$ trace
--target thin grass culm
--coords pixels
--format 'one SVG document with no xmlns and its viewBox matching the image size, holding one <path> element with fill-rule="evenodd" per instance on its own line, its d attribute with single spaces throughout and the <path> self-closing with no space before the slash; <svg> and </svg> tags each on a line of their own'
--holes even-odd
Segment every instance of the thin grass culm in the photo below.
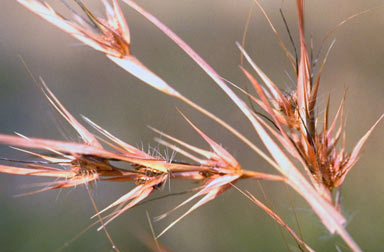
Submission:
<svg viewBox="0 0 384 252">
<path fill-rule="evenodd" d="M 358 233 L 350 231 L 348 213 L 359 207 L 345 209 L 341 195 L 344 184 L 355 183 L 349 174 L 353 174 L 366 142 L 379 126 L 384 116 L 382 107 L 373 107 L 370 111 L 375 117 L 351 146 L 346 129 L 351 127 L 347 120 L 349 91 L 343 86 L 336 88 L 345 90 L 341 98 L 331 94 L 323 101 L 323 85 L 327 65 L 337 44 L 336 40 L 327 41 L 343 26 L 347 26 L 350 21 L 380 8 L 374 8 L 354 14 L 335 24 L 316 48 L 316 40 L 310 39 L 306 20 L 310 19 L 303 0 L 282 3 L 276 14 L 280 14 L 283 29 L 279 30 L 262 3 L 257 0 L 248 1 L 248 11 L 244 12 L 245 30 L 232 45 L 240 67 L 231 70 L 241 77 L 234 83 L 223 77 L 169 26 L 133 0 L 100 0 L 96 1 L 62 0 L 56 3 L 37 0 L 17 0 L 19 9 L 23 7 L 68 34 L 85 47 L 96 50 L 104 59 L 104 63 L 115 67 L 115 71 L 158 91 L 157 95 L 169 98 L 176 108 L 172 111 L 182 123 L 178 130 L 156 122 L 145 128 L 154 139 L 155 144 L 148 151 L 133 142 L 124 140 L 107 128 L 106 123 L 96 117 L 72 115 L 73 108 L 54 95 L 44 77 L 34 77 L 34 70 L 25 64 L 31 80 L 40 90 L 61 128 L 65 140 L 26 136 L 22 134 L 0 134 L 0 144 L 11 147 L 26 159 L 1 157 L 0 174 L 21 175 L 43 179 L 18 195 L 31 197 L 52 191 L 73 191 L 85 188 L 93 210 L 85 218 L 90 226 L 84 230 L 100 231 L 109 250 L 120 251 L 149 249 L 153 251 L 169 251 L 188 247 L 192 251 L 253 251 L 257 249 L 299 251 L 324 251 L 320 237 L 309 233 L 319 231 L 336 238 L 328 243 L 326 250 L 365 251 Z M 218 110 L 199 105 L 195 96 L 179 83 L 171 81 L 171 72 L 168 77 L 161 68 L 155 68 L 136 41 L 134 36 L 146 35 L 146 29 L 159 33 L 178 50 L 176 54 L 162 59 L 162 66 L 175 63 L 173 57 L 187 57 L 205 79 L 207 88 L 215 88 L 215 96 L 209 97 L 215 105 L 230 109 L 231 113 L 211 112 Z M 280 248 L 274 238 L 254 240 L 248 230 L 237 230 L 224 220 L 214 221 L 217 225 L 225 225 L 226 239 L 219 235 L 221 229 L 191 233 L 185 224 L 218 199 L 228 204 L 231 210 L 224 210 L 225 204 L 221 205 L 218 216 L 230 211 L 236 212 L 237 217 L 260 215 L 271 220 L 280 230 Z M 253 45 L 246 38 L 252 35 L 252 22 L 260 16 L 287 64 L 280 72 L 289 75 L 290 89 L 281 88 L 286 83 L 278 83 L 263 62 L 259 61 Z M 193 236 L 194 243 L 212 239 L 218 247 L 192 245 L 173 246 L 169 237 L 174 230 L 184 230 L 186 238 L 176 243 L 188 243 L 188 237 Z M 97 199 L 107 191 L 107 184 L 119 185 L 124 191 L 109 198 Z M 134 223 L 141 223 L 140 228 L 128 232 L 130 212 L 143 214 Z M 235 233 L 241 233 L 243 248 L 230 248 L 231 241 L 225 241 Z M 133 95 L 137 100 L 128 99 L 125 104 L 150 103 L 150 98 Z M 305 217 L 296 207 L 310 211 L 313 225 L 303 225 Z M 284 12 L 285 4 L 295 8 L 295 23 Z M 230 138 L 241 147 L 227 147 L 221 144 Z M 86 233 L 79 230 L 80 234 L 74 235 L 66 240 L 73 243 Z M 128 21 L 134 15 L 148 26 Z M 197 222 L 202 231 L 209 226 L 206 221 Z M 163 42 L 150 41 L 149 46 L 159 48 Z M 103 250 L 93 243 L 87 248 L 99 251 Z M 211 130 L 200 122 L 206 119 L 211 124 Z M 56 244 L 60 251 L 72 245 Z M 131 83 L 124 83 L 121 90 L 129 90 Z M 254 160 L 243 160 L 244 152 Z M 255 221 L 253 229 L 263 229 Z M 115 96 L 124 95 L 122 91 L 114 91 Z M 249 209 L 240 209 L 239 204 L 247 205 Z M 105 103 L 106 95 L 96 102 Z M 288 208 L 292 210 L 289 215 L 283 214 Z M 92 84 L 78 83 L 86 88 Z M 212 55 L 217 48 L 211 48 Z M 222 97 L 216 97 L 220 90 Z M 254 244 L 262 241 L 267 244 Z M 342 195 L 348 195 L 348 189 Z M 276 199 L 269 195 L 281 197 Z"/>
</svg>

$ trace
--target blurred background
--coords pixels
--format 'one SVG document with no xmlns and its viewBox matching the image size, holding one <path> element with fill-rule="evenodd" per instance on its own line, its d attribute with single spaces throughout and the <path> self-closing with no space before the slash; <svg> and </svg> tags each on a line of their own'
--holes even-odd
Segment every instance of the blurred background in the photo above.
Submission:
<svg viewBox="0 0 384 252">
<path fill-rule="evenodd" d="M 27 136 L 58 139 L 64 139 L 57 129 L 57 118 L 20 61 L 21 56 L 35 75 L 43 77 L 49 87 L 72 114 L 78 118 L 83 114 L 124 141 L 136 146 L 157 146 L 153 139 L 157 135 L 146 126 L 153 126 L 185 141 L 206 148 L 210 148 L 180 116 L 175 107 L 180 109 L 199 127 L 233 154 L 246 169 L 277 174 L 275 170 L 242 143 L 212 121 L 183 104 L 145 85 L 116 66 L 102 54 L 85 46 L 13 1 L 4 1 L 1 8 L 0 25 L 0 132 L 8 134 L 18 132 Z M 35 178 L 0 174 L 0 251 L 7 251 L 69 251 L 112 251 L 105 234 L 92 228 L 75 240 L 71 240 L 94 221 L 88 218 L 94 214 L 87 192 L 83 187 L 68 190 L 52 191 L 25 197 L 14 197 L 14 195 L 34 190 L 29 186 L 46 180 Z M 327 97 L 331 94 L 333 114 L 346 88 L 347 145 L 350 149 L 384 111 L 384 8 L 377 9 L 348 22 L 323 43 L 326 49 L 334 38 L 336 43 L 330 54 L 321 82 L 319 114 L 323 112 Z M 237 191 L 232 189 L 189 215 L 158 240 L 171 251 L 296 251 L 297 247 L 286 232 L 281 232 L 276 223 Z M 246 0 L 232 1 L 228 0 L 194 1 L 146 0 L 138 2 L 177 33 L 225 78 L 242 87 L 249 84 L 238 68 L 240 56 L 234 42 L 241 41 L 245 22 L 253 1 Z M 246 119 L 217 86 L 170 40 L 142 17 L 121 3 L 131 30 L 133 53 L 147 66 L 180 92 L 227 121 L 255 142 L 260 143 Z M 380 251 L 384 235 L 384 182 L 384 127 L 381 123 L 367 142 L 361 159 L 349 174 L 342 189 L 344 213 L 348 220 L 347 229 L 362 248 L 368 251 Z M 264 200 L 261 189 L 265 190 L 268 204 L 298 233 L 302 232 L 305 241 L 317 251 L 349 251 L 340 239 L 329 234 L 307 204 L 294 192 L 284 185 L 271 182 L 242 181 L 237 185 Z M 188 194 L 151 202 L 128 211 L 108 226 L 111 236 L 121 251 L 150 251 L 153 244 L 145 212 L 152 217 L 162 214 L 187 198 Z M 285 73 L 293 74 L 286 58 L 261 12 L 254 6 L 246 42 L 246 49 L 258 65 L 282 88 L 288 91 L 295 87 Z M 384 2 L 378 0 L 356 1 L 349 0 L 331 1 L 306 2 L 306 35 L 313 38 L 315 52 L 320 48 L 325 34 L 341 21 L 354 14 L 373 7 L 382 6 Z M 133 183 L 114 183 L 98 182 L 92 192 L 99 208 L 105 207 L 133 187 Z M 290 48 L 288 36 L 279 13 L 281 1 L 261 1 L 285 43 Z M 298 40 L 295 1 L 285 1 L 283 9 L 296 44 Z M 183 208 L 162 221 L 153 223 L 157 233 L 188 209 Z M 25 159 L 29 157 L 5 146 L 0 146 L 0 157 Z M 187 190 L 197 184 L 176 181 L 171 184 L 172 192 Z M 98 15 L 104 14 L 101 4 L 89 0 L 84 2 Z M 60 1 L 51 0 L 51 4 L 61 10 Z M 295 220 L 296 213 L 299 227 Z"/>
</svg>

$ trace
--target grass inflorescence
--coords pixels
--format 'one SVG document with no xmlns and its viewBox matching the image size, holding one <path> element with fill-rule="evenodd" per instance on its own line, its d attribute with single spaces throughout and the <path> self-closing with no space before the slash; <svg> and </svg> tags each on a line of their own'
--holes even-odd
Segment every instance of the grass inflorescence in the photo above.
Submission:
<svg viewBox="0 0 384 252">
<path fill-rule="evenodd" d="M 12 146 L 17 150 L 38 158 L 39 162 L 3 158 L 5 162 L 0 165 L 0 173 L 53 178 L 53 181 L 36 184 L 39 188 L 21 194 L 29 195 L 57 189 L 85 187 L 91 200 L 95 213 L 90 219 L 96 223 L 98 232 L 103 230 L 114 251 L 120 251 L 119 246 L 107 230 L 110 224 L 135 207 L 153 200 L 160 201 L 155 195 L 172 185 L 173 181 L 191 181 L 199 183 L 193 190 L 187 190 L 191 195 L 169 207 L 168 211 L 156 217 L 154 221 L 162 221 L 166 218 L 175 218 L 159 232 L 154 231 L 151 217 L 147 214 L 150 230 L 155 241 L 154 250 L 163 251 L 162 245 L 157 241 L 169 230 L 190 214 L 229 190 L 234 188 L 266 213 L 293 239 L 295 248 L 305 252 L 317 250 L 306 241 L 295 212 L 298 229 L 291 227 L 273 208 L 267 197 L 262 199 L 238 185 L 240 181 L 249 180 L 283 184 L 294 191 L 306 202 L 328 233 L 337 234 L 351 251 L 362 251 L 355 239 L 348 232 L 346 227 L 347 221 L 342 211 L 341 188 L 355 165 L 368 138 L 384 116 L 380 115 L 375 123 L 360 137 L 352 148 L 347 148 L 346 120 L 344 115 L 346 95 L 342 98 L 335 114 L 331 116 L 331 105 L 333 100 L 329 97 L 324 108 L 318 100 L 323 72 L 334 41 L 329 44 L 329 49 L 322 53 L 314 53 L 313 42 L 306 34 L 304 1 L 296 0 L 298 36 L 296 45 L 291 26 L 280 9 L 293 51 L 288 49 L 261 4 L 255 0 L 255 5 L 261 10 L 287 59 L 291 78 L 296 86 L 288 91 L 280 88 L 262 69 L 248 52 L 245 35 L 242 43 L 236 43 L 241 64 L 239 71 L 247 82 L 238 86 L 227 81 L 180 37 L 152 14 L 131 0 L 121 0 L 122 4 L 130 7 L 164 34 L 188 56 L 230 99 L 252 129 L 252 136 L 245 135 L 232 124 L 195 102 L 189 95 L 184 94 L 145 64 L 135 54 L 133 37 L 119 2 L 102 0 L 105 11 L 104 15 L 97 14 L 81 1 L 62 1 L 69 14 L 62 14 L 46 2 L 35 0 L 17 0 L 21 5 L 84 44 L 102 53 L 123 71 L 135 77 L 141 82 L 203 114 L 236 138 L 252 153 L 259 156 L 272 168 L 267 172 L 259 170 L 257 166 L 246 167 L 232 153 L 240 150 L 230 150 L 220 144 L 221 140 L 210 136 L 197 125 L 191 117 L 181 110 L 176 110 L 190 127 L 186 131 L 193 132 L 206 142 L 206 146 L 199 146 L 176 137 L 166 130 L 150 127 L 159 137 L 154 140 L 166 149 L 177 153 L 180 160 L 164 156 L 158 147 L 152 152 L 148 152 L 116 136 L 88 117 L 76 118 L 57 98 L 42 78 L 36 78 L 30 74 L 57 115 L 76 132 L 77 140 L 57 140 L 17 135 L 0 134 L 0 143 Z M 119 197 L 109 200 L 109 204 L 100 210 L 92 197 L 92 191 L 99 181 L 126 183 L 130 185 L 130 189 Z M 188 205 L 187 209 L 179 215 L 173 212 Z M 247 28 L 252 17 L 248 15 Z"/>
</svg>

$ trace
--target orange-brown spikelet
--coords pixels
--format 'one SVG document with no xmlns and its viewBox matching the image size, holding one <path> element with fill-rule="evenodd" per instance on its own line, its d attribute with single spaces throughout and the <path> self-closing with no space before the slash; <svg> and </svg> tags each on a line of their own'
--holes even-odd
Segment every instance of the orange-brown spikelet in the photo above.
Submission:
<svg viewBox="0 0 384 252">
<path fill-rule="evenodd" d="M 54 11 L 48 3 L 35 0 L 19 0 L 17 1 L 43 18 L 84 43 L 85 44 L 97 50 L 112 56 L 122 58 L 130 54 L 130 35 L 128 26 L 119 7 L 116 0 L 113 0 L 113 6 L 110 5 L 107 0 L 102 0 L 106 10 L 106 19 L 99 18 L 93 15 L 82 2 L 76 1 L 88 18 L 86 20 L 74 12 L 77 22 L 70 21 Z"/>
<path fill-rule="evenodd" d="M 150 70 L 133 55 L 130 50 L 131 39 L 129 29 L 124 17 L 118 4 L 117 0 L 113 0 L 113 6 L 110 5 L 107 0 L 102 0 L 106 10 L 106 20 L 95 16 L 80 0 L 75 1 L 81 8 L 87 17 L 87 19 L 85 19 L 74 12 L 75 18 L 77 22 L 70 21 L 54 11 L 51 6 L 38 0 L 18 0 L 18 2 L 33 12 L 85 44 L 97 50 L 102 52 L 112 61 L 137 78 L 167 94 L 178 95 L 177 91 L 168 86 L 166 82 Z"/>
<path fill-rule="evenodd" d="M 127 176 L 128 172 L 123 170 L 117 169 L 108 162 L 108 151 L 105 151 L 95 136 L 83 127 L 63 106 L 48 88 L 42 80 L 42 90 L 51 104 L 62 117 L 74 128 L 81 138 L 83 143 L 76 143 L 30 138 L 22 136 L 16 137 L 17 136 L 0 135 L 0 143 L 27 148 L 39 149 L 52 152 L 52 155 L 45 155 L 21 149 L 17 149 L 35 156 L 45 160 L 40 164 L 29 163 L 27 168 L 1 165 L 0 172 L 14 174 L 47 177 L 55 177 L 62 180 L 46 183 L 45 187 L 37 192 L 60 188 L 71 187 L 83 184 L 87 184 L 98 179 L 102 176 Z"/>
<path fill-rule="evenodd" d="M 167 169 L 164 165 L 167 161 L 164 159 L 153 157 L 138 149 L 116 138 L 109 133 L 87 119 L 93 126 L 115 143 L 106 143 L 119 152 L 112 152 L 105 149 L 92 133 L 91 133 L 76 120 L 64 107 L 54 95 L 41 79 L 42 83 L 42 90 L 51 104 L 62 117 L 74 128 L 81 138 L 83 143 L 68 142 L 31 138 L 19 136 L 0 135 L 0 141 L 1 143 L 20 147 L 47 150 L 53 153 L 53 155 L 44 155 L 20 149 L 19 150 L 23 151 L 46 160 L 45 165 L 29 164 L 27 168 L 23 168 L 1 165 L 0 172 L 13 174 L 63 178 L 63 180 L 52 182 L 52 186 L 45 189 L 44 190 L 75 186 L 106 177 L 111 180 L 126 181 L 132 180 L 141 181 L 146 177 L 146 170 L 129 171 L 117 168 L 110 164 L 109 160 L 114 160 L 127 162 L 138 167 L 143 167 L 157 171 L 158 174 L 167 173 Z M 56 168 L 58 165 L 62 169 Z"/>
<path fill-rule="evenodd" d="M 3 135 L 0 136 L 0 142 L 16 146 L 41 149 L 50 151 L 58 157 L 40 154 L 20 149 L 22 151 L 41 158 L 53 166 L 67 167 L 66 170 L 56 168 L 43 165 L 29 164 L 27 168 L 23 168 L 6 166 L 2 166 L 0 170 L 1 172 L 14 174 L 61 178 L 62 180 L 53 182 L 48 186 L 36 192 L 53 189 L 76 186 L 82 184 L 86 184 L 99 178 L 100 173 L 110 173 L 115 175 L 119 173 L 105 159 L 94 156 L 84 154 L 74 151 L 77 147 L 83 146 L 85 148 L 102 148 L 98 140 L 79 123 L 61 104 L 41 79 L 42 89 L 46 97 L 59 114 L 72 126 L 81 137 L 85 144 L 65 143 L 68 150 L 59 147 L 63 143 L 52 141 L 47 141 L 40 139 L 33 139 L 22 136 L 18 137 Z"/>
<path fill-rule="evenodd" d="M 173 222 L 158 235 L 159 238 L 162 235 L 179 221 L 197 208 L 214 199 L 219 195 L 229 189 L 243 174 L 243 170 L 238 162 L 231 154 L 196 127 L 187 117 L 182 114 L 187 121 L 200 135 L 210 146 L 213 151 L 207 151 L 187 144 L 181 141 L 171 137 L 166 134 L 159 132 L 164 136 L 173 140 L 175 140 L 179 143 L 205 157 L 206 159 L 201 159 L 195 158 L 195 160 L 199 160 L 200 164 L 211 168 L 206 172 L 201 173 L 204 177 L 202 189 L 167 213 L 162 215 L 157 218 L 159 220 L 167 216 L 171 212 L 183 206 L 199 196 L 205 196 L 196 203 L 186 212 Z M 164 141 L 162 142 L 172 148 L 173 147 Z"/>
</svg>

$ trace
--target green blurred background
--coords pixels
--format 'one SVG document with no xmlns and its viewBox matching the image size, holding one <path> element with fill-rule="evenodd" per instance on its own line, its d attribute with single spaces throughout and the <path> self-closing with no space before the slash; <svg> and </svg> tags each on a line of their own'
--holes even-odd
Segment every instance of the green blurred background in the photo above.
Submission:
<svg viewBox="0 0 384 252">
<path fill-rule="evenodd" d="M 150 125 L 198 146 L 209 148 L 179 115 L 175 108 L 179 108 L 206 133 L 229 150 L 246 169 L 275 173 L 262 159 L 214 122 L 181 103 L 148 87 L 116 66 L 101 54 L 81 44 L 13 1 L 2 1 L 0 20 L 0 132 L 10 134 L 16 132 L 35 137 L 63 139 L 56 127 L 56 117 L 23 66 L 19 56 L 24 59 L 34 74 L 42 76 L 48 85 L 70 112 L 77 117 L 83 114 L 123 140 L 138 146 L 156 145 L 152 138 L 158 136 L 146 127 Z M 47 180 L 20 176 L 0 175 L 0 251 L 54 251 L 67 244 L 65 251 L 112 251 L 104 233 L 92 229 L 73 242 L 68 242 L 92 222 L 89 218 L 93 212 L 86 190 L 82 187 L 67 190 L 46 192 L 37 195 L 15 198 L 14 195 L 32 190 L 29 185 Z M 350 149 L 384 111 L 384 8 L 379 8 L 347 23 L 325 42 L 326 48 L 334 38 L 336 43 L 329 57 L 322 80 L 319 113 L 323 112 L 328 94 L 332 95 L 332 112 L 337 108 L 346 86 L 348 90 L 346 106 L 347 124 L 347 144 Z M 158 240 L 172 251 L 288 251 L 285 238 L 292 252 L 298 249 L 286 233 L 282 236 L 277 226 L 268 216 L 235 190 L 230 190 L 212 202 L 193 212 Z M 239 70 L 239 52 L 234 43 L 242 38 L 243 29 L 252 1 L 243 0 L 231 1 L 227 0 L 193 1 L 146 0 L 138 2 L 161 20 L 185 40 L 225 78 L 243 87 L 248 82 Z M 151 69 L 183 94 L 224 119 L 249 137 L 253 142 L 259 142 L 246 119 L 215 84 L 172 42 L 143 18 L 121 3 L 131 29 L 133 53 Z M 384 188 L 382 180 L 384 176 L 384 126 L 380 124 L 367 143 L 361 159 L 349 174 L 343 187 L 343 211 L 349 222 L 347 229 L 363 249 L 369 251 L 381 251 L 384 234 Z M 237 184 L 262 199 L 261 184 L 274 210 L 298 232 L 294 214 L 296 213 L 305 241 L 318 251 L 336 251 L 336 245 L 343 251 L 349 251 L 340 239 L 329 234 L 305 202 L 284 185 L 268 182 L 243 181 Z M 151 251 L 145 244 L 152 244 L 149 228 L 145 213 L 156 216 L 172 208 L 190 195 L 183 195 L 149 203 L 130 210 L 108 226 L 113 239 L 122 251 Z M 285 73 L 290 67 L 261 12 L 254 7 L 245 47 L 257 64 L 283 89 L 292 89 L 293 85 Z M 384 1 L 308 1 L 306 5 L 306 34 L 313 37 L 315 50 L 320 47 L 322 37 L 338 23 L 349 16 L 369 8 L 382 5 Z M 133 187 L 133 183 L 121 184 L 99 182 L 92 192 L 99 207 L 105 207 Z M 288 37 L 279 14 L 280 1 L 261 1 L 284 41 L 288 44 Z M 285 1 L 284 11 L 296 42 L 297 38 L 295 1 Z M 154 223 L 155 232 L 159 232 L 188 208 L 184 208 L 164 220 Z M 29 157 L 1 145 L 0 157 L 25 159 Z M 172 191 L 181 191 L 197 185 L 176 181 L 171 184 Z M 85 1 L 97 14 L 104 14 L 98 1 Z M 55 6 L 60 6 L 59 1 L 50 1 Z M 169 193 L 167 188 L 161 194 Z"/>
</svg>

